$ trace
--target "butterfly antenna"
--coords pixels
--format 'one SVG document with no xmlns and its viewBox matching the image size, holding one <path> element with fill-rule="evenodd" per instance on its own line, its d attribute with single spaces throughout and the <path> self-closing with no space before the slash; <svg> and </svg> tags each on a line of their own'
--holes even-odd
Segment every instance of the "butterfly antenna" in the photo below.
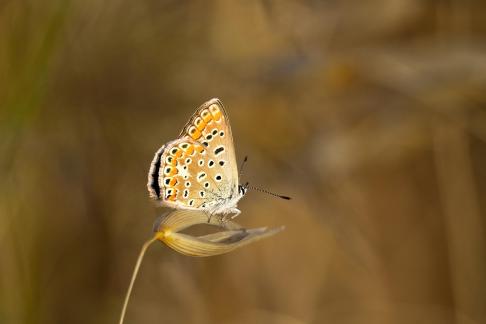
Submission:
<svg viewBox="0 0 486 324">
<path fill-rule="evenodd" d="M 291 200 L 291 197 L 286 196 L 273 193 L 265 189 L 260 188 L 248 185 L 248 182 L 246 185 L 246 188 L 250 189 L 264 193 L 271 195 L 275 197 L 276 197 L 287 200 Z"/>
<path fill-rule="evenodd" d="M 240 178 L 241 180 L 241 178 L 243 174 L 243 170 L 246 163 L 248 159 L 248 155 L 247 157 L 246 155 L 240 166 L 239 180 Z"/>
</svg>

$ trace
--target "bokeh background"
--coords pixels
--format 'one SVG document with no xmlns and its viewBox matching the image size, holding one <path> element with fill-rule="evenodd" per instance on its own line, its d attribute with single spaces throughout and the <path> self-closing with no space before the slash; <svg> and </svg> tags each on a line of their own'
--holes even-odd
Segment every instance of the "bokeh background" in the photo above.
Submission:
<svg viewBox="0 0 486 324">
<path fill-rule="evenodd" d="M 470 0 L 251 1 L 87 0 L 1 0 L 0 6 L 0 323 L 116 323 L 137 253 L 150 234 L 154 219 L 162 212 L 147 198 L 146 175 L 154 153 L 162 144 L 175 138 L 196 107 L 213 96 L 221 98 L 231 118 L 238 160 L 249 155 L 243 180 L 295 198 L 288 202 L 252 191 L 241 201 L 238 222 L 247 227 L 287 225 L 284 232 L 224 256 L 201 259 L 185 257 L 158 243 L 148 249 L 127 313 L 127 323 L 331 323 L 335 324 L 374 323 L 486 323 L 486 261 L 485 226 L 486 194 L 486 2 Z"/>
</svg>

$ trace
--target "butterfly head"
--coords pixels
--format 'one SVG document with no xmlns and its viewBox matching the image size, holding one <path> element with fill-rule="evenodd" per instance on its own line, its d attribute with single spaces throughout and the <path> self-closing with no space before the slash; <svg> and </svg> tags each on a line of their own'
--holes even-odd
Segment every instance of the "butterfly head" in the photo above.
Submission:
<svg viewBox="0 0 486 324">
<path fill-rule="evenodd" d="M 238 185 L 238 192 L 241 197 L 242 197 L 247 193 L 249 185 L 249 184 L 248 182 L 243 185 Z"/>
</svg>

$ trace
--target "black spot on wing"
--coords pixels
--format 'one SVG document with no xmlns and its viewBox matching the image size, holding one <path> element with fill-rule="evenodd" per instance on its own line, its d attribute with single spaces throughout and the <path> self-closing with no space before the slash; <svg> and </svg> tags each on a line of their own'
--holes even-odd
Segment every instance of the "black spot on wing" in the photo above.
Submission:
<svg viewBox="0 0 486 324">
<path fill-rule="evenodd" d="M 214 150 L 214 154 L 217 155 L 222 152 L 224 151 L 224 147 L 222 146 L 219 147 Z"/>
<path fill-rule="evenodd" d="M 202 178 L 206 177 L 206 173 L 204 172 L 200 172 L 197 177 L 198 179 L 202 179 Z"/>
</svg>

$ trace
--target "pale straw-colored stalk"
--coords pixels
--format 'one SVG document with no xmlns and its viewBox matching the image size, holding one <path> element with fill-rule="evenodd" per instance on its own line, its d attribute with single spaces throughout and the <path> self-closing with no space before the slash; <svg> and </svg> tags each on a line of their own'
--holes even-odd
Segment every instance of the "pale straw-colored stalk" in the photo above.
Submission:
<svg viewBox="0 0 486 324">
<path fill-rule="evenodd" d="M 150 239 L 144 243 L 140 252 L 135 266 L 133 272 L 131 279 L 125 298 L 123 306 L 120 317 L 119 324 L 122 324 L 124 320 L 126 312 L 127 307 L 133 286 L 139 270 L 141 264 L 146 251 L 151 244 L 157 240 L 158 240 L 158 234 L 160 233 L 156 233 L 153 238 Z"/>
</svg>

